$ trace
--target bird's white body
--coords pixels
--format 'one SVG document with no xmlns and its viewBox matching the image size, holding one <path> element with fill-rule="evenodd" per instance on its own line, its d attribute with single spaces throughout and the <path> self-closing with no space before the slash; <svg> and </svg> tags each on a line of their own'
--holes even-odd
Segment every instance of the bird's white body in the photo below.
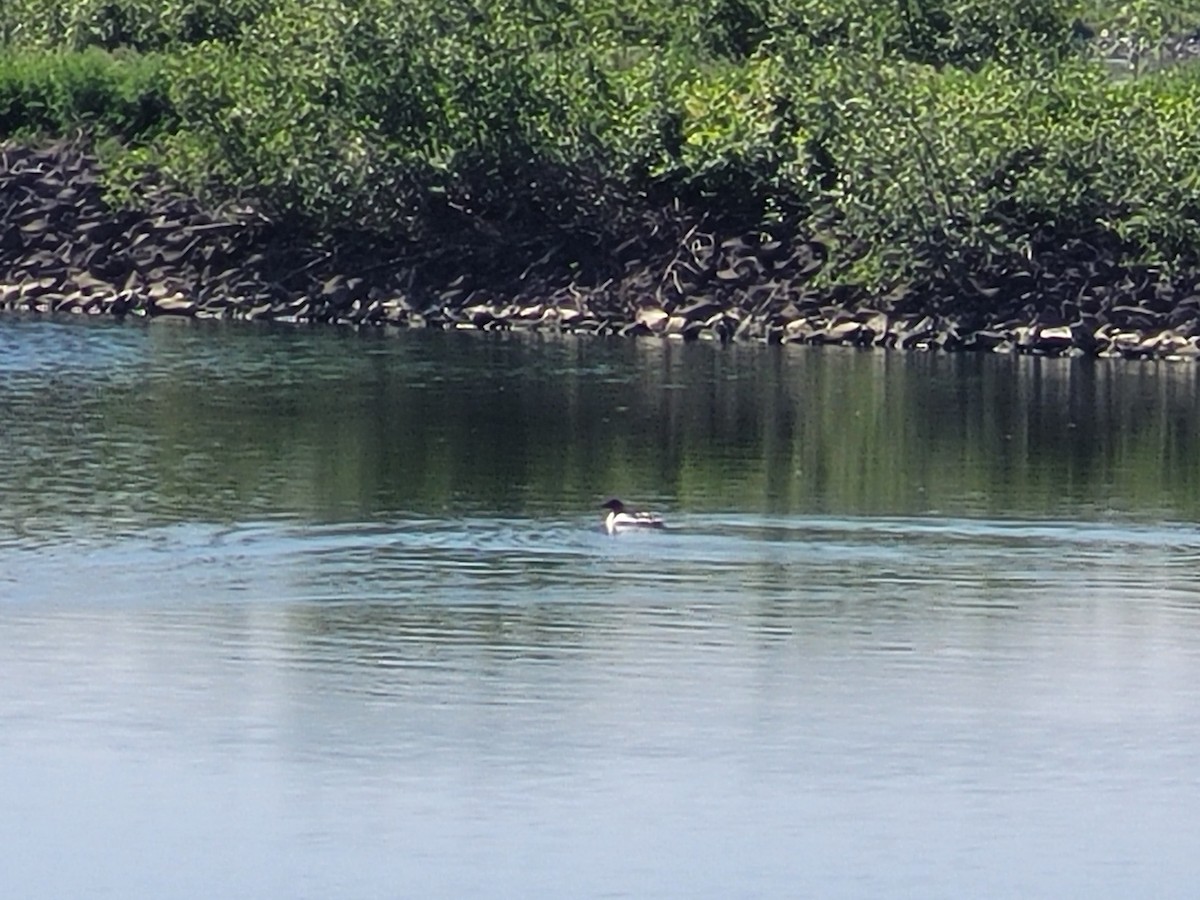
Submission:
<svg viewBox="0 0 1200 900">
<path fill-rule="evenodd" d="M 647 512 L 635 512 L 627 510 L 621 501 L 613 499 L 603 505 L 609 510 L 604 522 L 605 528 L 608 534 L 613 535 L 624 532 L 666 528 L 662 518 L 655 514 Z"/>
</svg>

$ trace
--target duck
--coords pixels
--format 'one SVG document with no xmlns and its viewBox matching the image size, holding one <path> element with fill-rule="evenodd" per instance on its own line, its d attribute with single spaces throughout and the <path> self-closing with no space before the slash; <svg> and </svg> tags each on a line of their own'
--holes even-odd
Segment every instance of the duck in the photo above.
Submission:
<svg viewBox="0 0 1200 900">
<path fill-rule="evenodd" d="M 662 529 L 666 527 L 665 523 L 659 515 L 648 512 L 636 512 L 628 510 L 621 500 L 613 498 L 603 504 L 602 508 L 610 510 L 604 521 L 605 530 L 611 535 L 629 531 L 655 529 Z"/>
</svg>

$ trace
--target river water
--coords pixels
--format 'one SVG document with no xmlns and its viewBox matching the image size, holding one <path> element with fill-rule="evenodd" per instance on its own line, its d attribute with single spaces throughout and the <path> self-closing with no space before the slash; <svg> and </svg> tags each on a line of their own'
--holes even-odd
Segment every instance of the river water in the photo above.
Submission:
<svg viewBox="0 0 1200 900">
<path fill-rule="evenodd" d="M 166 322 L 93 322 L 0 318 L 0 896 L 17 898 L 868 897 L 1186 896 L 1200 880 L 1200 781 L 1194 764 L 1200 741 L 1200 368 L 1177 364 L 919 355 L 419 332 L 382 335 Z M 663 511 L 669 531 L 609 538 L 598 527 L 601 501 L 614 494 Z"/>
</svg>

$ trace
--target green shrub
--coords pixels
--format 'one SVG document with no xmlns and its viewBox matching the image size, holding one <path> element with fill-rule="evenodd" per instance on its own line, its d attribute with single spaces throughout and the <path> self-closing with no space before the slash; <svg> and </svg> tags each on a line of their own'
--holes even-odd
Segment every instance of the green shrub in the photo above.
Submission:
<svg viewBox="0 0 1200 900">
<path fill-rule="evenodd" d="M 1197 259 L 1197 76 L 1187 67 L 1119 83 L 1077 52 L 1071 22 L 1079 10 L 1061 0 L 896 0 L 698 0 L 682 5 L 660 0 L 436 0 L 9 0 L 0 7 L 0 35 L 11 47 L 0 61 L 0 129 L 56 131 L 80 124 L 142 142 L 113 167 L 126 178 L 146 162 L 213 200 L 239 194 L 296 223 L 419 235 L 460 229 L 507 236 L 541 231 L 614 241 L 650 205 L 673 199 L 750 226 L 783 219 L 818 233 L 831 244 L 832 260 L 822 277 L 884 288 L 899 281 L 946 276 L 984 259 L 1020 261 L 1073 234 L 1109 233 L 1147 260 L 1179 266 Z M 1114 22 L 1147 22 L 1143 5 L 1106 6 Z M 1187 0 L 1153 27 L 1185 21 L 1200 0 Z"/>
<path fill-rule="evenodd" d="M 0 43 L 30 48 L 82 50 L 93 46 L 109 50 L 125 48 L 146 52 L 211 40 L 233 40 L 251 23 L 279 4 L 279 0 L 5 0 L 0 7 Z"/>
<path fill-rule="evenodd" d="M 172 126 L 174 120 L 163 75 L 161 57 L 132 54 L 114 55 L 94 48 L 84 52 L 19 52 L 0 55 L 0 138 L 22 133 L 65 133 L 81 125 L 128 140 L 143 139 Z"/>
</svg>

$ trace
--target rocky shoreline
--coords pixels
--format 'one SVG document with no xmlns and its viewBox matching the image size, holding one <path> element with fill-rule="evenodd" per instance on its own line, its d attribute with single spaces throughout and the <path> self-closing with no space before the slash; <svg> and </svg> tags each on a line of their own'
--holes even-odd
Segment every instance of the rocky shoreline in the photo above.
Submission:
<svg viewBox="0 0 1200 900">
<path fill-rule="evenodd" d="M 207 211 L 198 203 L 148 184 L 141 211 L 115 210 L 104 201 L 97 161 L 79 141 L 38 148 L 10 143 L 0 147 L 0 309 L 55 314 L 155 316 L 403 327 L 521 330 L 908 349 L 1184 359 L 1200 357 L 1200 273 L 1175 274 L 1106 262 L 1104 249 L 1083 240 L 1049 241 L 1023 267 L 978 265 L 969 276 L 930 282 L 884 298 L 849 290 L 818 292 L 810 284 L 827 260 L 824 245 L 793 233 L 730 234 L 667 209 L 646 235 L 604 252 L 581 271 L 575 254 L 553 247 L 530 263 L 501 244 L 481 253 L 477 234 L 470 245 L 364 247 L 351 240 L 304 241 L 249 209 L 230 205 Z"/>
</svg>

